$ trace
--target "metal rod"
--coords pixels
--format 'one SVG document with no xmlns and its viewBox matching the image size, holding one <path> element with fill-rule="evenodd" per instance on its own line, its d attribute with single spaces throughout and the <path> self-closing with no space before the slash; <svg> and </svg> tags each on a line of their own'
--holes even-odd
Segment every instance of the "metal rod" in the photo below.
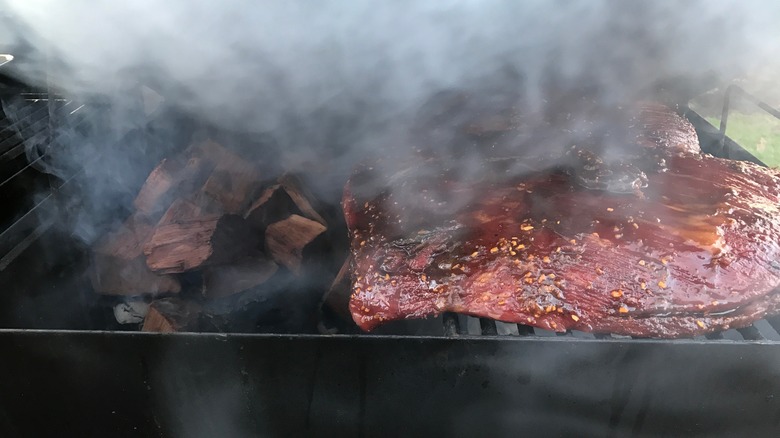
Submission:
<svg viewBox="0 0 780 438">
<path fill-rule="evenodd" d="M 5 120 L 8 121 L 8 126 L 3 129 L 1 139 L 4 143 L 10 139 L 20 134 L 20 128 L 16 125 L 20 125 L 28 119 L 39 116 L 36 121 L 44 119 L 46 114 L 45 109 L 33 103 L 29 103 L 19 108 L 8 108 L 7 104 L 4 108 L 10 112 L 5 114 Z"/>
<path fill-rule="evenodd" d="M 6 130 L 11 133 L 7 138 L 0 141 L 0 151 L 5 150 L 7 145 L 14 145 L 0 156 L 0 162 L 10 160 L 18 156 L 17 150 L 19 145 L 24 146 L 24 138 L 29 138 L 43 131 L 47 126 L 47 108 L 39 108 L 38 110 L 24 117 L 26 117 L 14 123 Z M 39 116 L 24 127 L 25 130 L 33 132 L 26 134 L 22 132 L 22 122 L 37 116 Z M 67 106 L 66 104 L 57 109 L 61 110 Z M 20 142 L 19 138 L 23 139 Z"/>
<path fill-rule="evenodd" d="M 458 336 L 460 332 L 460 325 L 458 319 L 458 315 L 450 312 L 443 313 L 443 321 L 444 335 L 448 337 Z"/>
<path fill-rule="evenodd" d="M 491 319 L 487 318 L 479 318 L 481 330 L 482 335 L 489 336 L 497 336 L 498 333 L 495 321 Z"/>
<path fill-rule="evenodd" d="M 518 331 L 518 335 L 521 336 L 533 336 L 534 334 L 534 328 L 531 326 L 521 324 L 517 324 Z"/>
<path fill-rule="evenodd" d="M 733 88 L 730 85 L 726 90 L 724 95 L 723 104 L 719 129 L 722 136 L 725 136 L 727 125 L 728 117 L 730 109 L 730 99 Z"/>
<path fill-rule="evenodd" d="M 33 232 L 28 235 L 0 259 L 0 272 L 4 271 L 10 264 L 53 225 L 54 221 L 52 220 L 48 220 L 34 229 Z"/>
<path fill-rule="evenodd" d="M 732 84 L 733 85 L 728 86 L 724 94 L 723 105 L 719 129 L 721 136 L 720 147 L 722 151 L 724 151 L 727 126 L 731 103 L 731 98 L 733 93 L 737 93 L 740 97 L 745 99 L 767 113 L 780 120 L 780 111 L 771 106 L 745 90 L 740 86 Z"/>
<path fill-rule="evenodd" d="M 765 318 L 770 325 L 779 333 L 780 333 L 780 315 L 777 315 Z"/>
<path fill-rule="evenodd" d="M 28 169 L 33 167 L 34 165 L 45 157 L 45 155 L 42 155 L 30 162 L 25 166 L 21 169 L 0 183 L 0 188 L 1 188 L 6 184 L 18 176 L 23 173 Z"/>
<path fill-rule="evenodd" d="M 765 340 L 764 336 L 759 332 L 757 328 L 751 325 L 743 328 L 738 328 L 737 331 L 742 335 L 745 340 Z"/>
</svg>

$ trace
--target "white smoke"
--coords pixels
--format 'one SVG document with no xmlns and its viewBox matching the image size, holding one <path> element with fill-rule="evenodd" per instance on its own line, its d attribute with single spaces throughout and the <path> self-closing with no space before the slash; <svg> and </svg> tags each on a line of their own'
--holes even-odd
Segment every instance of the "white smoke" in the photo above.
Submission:
<svg viewBox="0 0 780 438">
<path fill-rule="evenodd" d="M 10 15 L 23 23 L 31 42 L 49 47 L 67 63 L 67 76 L 58 78 L 64 88 L 77 92 L 110 92 L 116 78 L 137 67 L 152 67 L 180 87 L 178 98 L 221 122 L 261 123 L 252 128 L 264 130 L 276 128 L 282 110 L 305 112 L 328 105 L 342 95 L 382 104 L 385 112 L 404 110 L 437 89 L 485 74 L 507 64 L 515 66 L 530 78 L 529 88 L 533 92 L 551 60 L 561 76 L 577 80 L 587 75 L 618 90 L 634 87 L 668 75 L 695 74 L 710 70 L 729 75 L 750 64 L 765 63 L 777 47 L 776 20 L 780 7 L 772 0 L 739 2 L 540 1 L 390 2 L 273 2 L 149 1 L 120 2 L 7 0 Z"/>
<path fill-rule="evenodd" d="M 71 96 L 103 95 L 110 100 L 115 126 L 138 126 L 137 114 L 122 111 L 131 99 L 122 84 L 131 81 L 150 83 L 171 103 L 216 126 L 254 133 L 272 133 L 282 153 L 276 158 L 289 168 L 320 162 L 330 154 L 343 159 L 331 170 L 339 176 L 324 180 L 321 190 L 337 194 L 351 165 L 367 152 L 387 153 L 407 147 L 403 133 L 421 104 L 438 90 L 468 86 L 496 90 L 496 73 L 508 68 L 521 76 L 522 105 L 535 111 L 544 110 L 551 94 L 588 85 L 597 91 L 595 97 L 607 104 L 628 100 L 660 79 L 672 77 L 687 79 L 690 88 L 707 72 L 728 80 L 754 67 L 771 65 L 780 41 L 780 4 L 773 1 L 543 1 L 420 1 L 352 2 L 335 0 L 315 2 L 280 2 L 180 0 L 162 2 L 149 0 L 126 2 L 104 1 L 6 0 L 5 13 L 18 24 L 15 31 L 4 29 L 6 39 L 25 42 L 60 60 L 54 72 L 21 63 L 19 74 L 28 82 L 53 83 Z M 71 153 L 57 158 L 79 162 L 54 165 L 54 169 L 84 166 L 83 154 Z M 127 165 L 123 160 L 113 165 L 102 160 L 96 168 L 86 170 L 100 181 L 100 172 Z M 93 197 L 102 198 L 107 191 L 97 189 Z"/>
</svg>

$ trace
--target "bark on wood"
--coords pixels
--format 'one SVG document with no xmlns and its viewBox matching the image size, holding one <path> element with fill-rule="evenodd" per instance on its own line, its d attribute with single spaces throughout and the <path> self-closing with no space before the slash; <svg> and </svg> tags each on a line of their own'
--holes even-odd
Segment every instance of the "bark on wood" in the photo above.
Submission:
<svg viewBox="0 0 780 438">
<path fill-rule="evenodd" d="M 197 329 L 198 320 L 200 311 L 200 306 L 196 303 L 176 298 L 167 298 L 154 301 L 150 304 L 148 312 L 144 320 L 142 331 L 151 332 L 177 332 Z"/>
<path fill-rule="evenodd" d="M 308 246 L 320 235 L 325 232 L 326 228 L 322 223 L 294 214 L 285 219 L 267 226 L 265 234 L 265 244 L 267 252 L 275 261 L 283 265 L 296 274 L 300 274 L 304 250 Z"/>
<path fill-rule="evenodd" d="M 276 263 L 264 257 L 249 257 L 230 265 L 217 266 L 206 269 L 203 274 L 203 296 L 210 299 L 225 297 L 243 292 L 261 285 L 271 279 L 278 270 Z"/>
<path fill-rule="evenodd" d="M 153 226 L 139 215 L 133 215 L 119 229 L 105 236 L 98 241 L 93 248 L 93 256 L 90 271 L 91 281 L 95 292 L 103 294 L 132 296 L 145 294 L 178 293 L 181 288 L 179 282 L 175 277 L 168 275 L 160 275 L 151 271 L 147 265 L 143 252 L 143 245 L 151 236 L 154 230 Z"/>
<path fill-rule="evenodd" d="M 154 234 L 144 248 L 149 268 L 159 273 L 179 273 L 207 266 L 231 262 L 248 253 L 257 246 L 259 240 L 257 235 L 247 224 L 243 218 L 233 215 L 218 216 L 214 215 L 195 219 L 161 225 L 156 228 Z"/>
</svg>

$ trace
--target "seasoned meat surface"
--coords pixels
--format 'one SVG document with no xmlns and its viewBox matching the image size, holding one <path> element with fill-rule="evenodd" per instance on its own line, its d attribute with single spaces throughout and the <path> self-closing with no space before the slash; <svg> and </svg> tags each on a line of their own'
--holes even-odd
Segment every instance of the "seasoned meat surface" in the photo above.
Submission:
<svg viewBox="0 0 780 438">
<path fill-rule="evenodd" d="M 776 171 L 751 164 L 711 157 L 700 152 L 695 132 L 687 121 L 659 104 L 643 104 L 631 118 L 625 149 L 617 154 L 575 146 L 556 160 L 549 157 L 485 159 L 464 176 L 463 171 L 430 159 L 388 176 L 381 165 L 357 170 L 344 191 L 343 205 L 351 238 L 353 291 L 349 306 L 354 320 L 363 330 L 370 330 L 386 321 L 430 316 L 449 311 L 533 326 L 560 332 L 571 329 L 646 337 L 679 337 L 744 326 L 780 309 L 780 265 L 777 261 L 780 250 L 779 180 Z"/>
</svg>

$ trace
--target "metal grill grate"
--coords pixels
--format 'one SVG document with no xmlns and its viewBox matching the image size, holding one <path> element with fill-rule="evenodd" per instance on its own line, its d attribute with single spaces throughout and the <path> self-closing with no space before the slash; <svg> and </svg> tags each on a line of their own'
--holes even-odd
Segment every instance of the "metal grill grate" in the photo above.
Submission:
<svg viewBox="0 0 780 438">
<path fill-rule="evenodd" d="M 40 218 L 53 216 L 42 214 L 45 210 L 53 208 L 53 197 L 64 181 L 44 172 L 50 149 L 66 142 L 60 137 L 68 134 L 57 133 L 53 128 L 54 123 L 61 121 L 69 126 L 68 132 L 79 129 L 87 120 L 79 114 L 84 106 L 62 97 L 39 91 L 21 91 L 15 94 L 3 95 L 2 100 L 2 111 L 0 121 L 0 194 L 6 207 L 0 214 L 0 272 L 4 269 L 51 226 L 54 221 Z M 33 197 L 32 192 L 39 196 Z"/>
<path fill-rule="evenodd" d="M 448 337 L 471 336 L 482 336 L 561 337 L 573 339 L 632 339 L 632 337 L 612 334 L 594 334 L 574 330 L 563 333 L 558 333 L 525 325 L 500 322 L 485 318 L 479 318 L 451 313 L 446 313 L 442 316 L 443 334 Z M 697 336 L 693 340 L 704 341 L 708 340 L 751 341 L 780 341 L 780 315 L 760 320 L 748 327 L 717 332 L 704 336 Z"/>
</svg>

